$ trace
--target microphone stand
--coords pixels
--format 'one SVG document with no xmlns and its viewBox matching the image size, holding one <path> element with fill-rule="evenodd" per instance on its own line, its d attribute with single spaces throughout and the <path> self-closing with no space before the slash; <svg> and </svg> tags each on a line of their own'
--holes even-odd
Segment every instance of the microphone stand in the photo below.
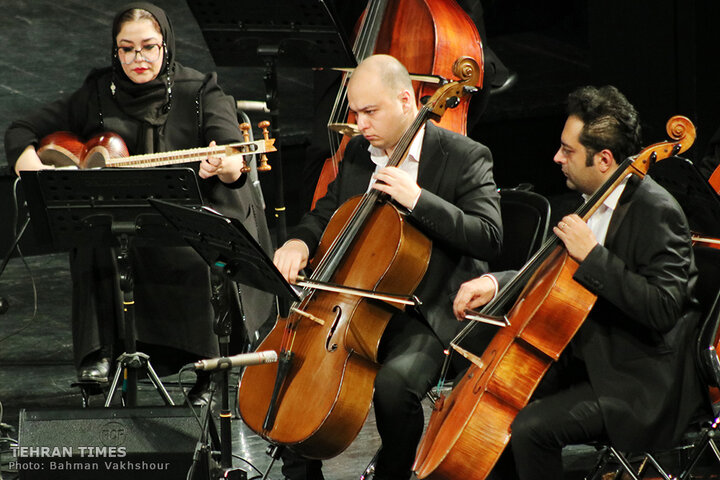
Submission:
<svg viewBox="0 0 720 480">
<path fill-rule="evenodd" d="M 232 318 L 230 314 L 230 301 L 235 302 L 242 310 L 242 306 L 236 286 L 229 279 L 228 267 L 224 263 L 217 261 L 211 267 L 212 291 L 211 301 L 215 314 L 215 318 L 213 327 L 219 341 L 220 357 L 229 357 L 229 344 L 232 331 Z M 220 424 L 220 460 L 221 472 L 217 478 L 228 478 L 241 480 L 246 478 L 246 472 L 239 469 L 234 469 L 232 465 L 232 435 L 231 424 L 232 414 L 229 407 L 229 380 L 230 368 L 225 368 L 215 374 L 215 378 L 218 382 L 221 393 Z"/>
<path fill-rule="evenodd" d="M 17 248 L 18 244 L 30 222 L 30 216 L 28 216 L 25 221 L 19 232 L 16 236 L 11 245 L 0 266 L 0 277 L 3 273 L 8 264 L 13 251 Z M 0 296 L 0 315 L 6 313 L 9 307 L 9 303 L 5 297 Z"/>
</svg>

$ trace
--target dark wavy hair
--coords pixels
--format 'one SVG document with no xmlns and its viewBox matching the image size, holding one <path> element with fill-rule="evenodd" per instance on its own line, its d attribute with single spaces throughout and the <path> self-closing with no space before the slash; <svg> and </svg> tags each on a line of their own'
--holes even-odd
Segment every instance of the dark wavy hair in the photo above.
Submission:
<svg viewBox="0 0 720 480">
<path fill-rule="evenodd" d="M 580 134 L 579 141 L 587 150 L 587 156 L 586 165 L 591 166 L 594 154 L 604 149 L 609 149 L 618 163 L 639 151 L 641 144 L 641 130 L 637 111 L 624 95 L 613 86 L 605 86 L 598 88 L 591 86 L 585 86 L 574 91 L 568 96 L 567 111 L 568 116 L 577 116 L 584 124 Z"/>
</svg>

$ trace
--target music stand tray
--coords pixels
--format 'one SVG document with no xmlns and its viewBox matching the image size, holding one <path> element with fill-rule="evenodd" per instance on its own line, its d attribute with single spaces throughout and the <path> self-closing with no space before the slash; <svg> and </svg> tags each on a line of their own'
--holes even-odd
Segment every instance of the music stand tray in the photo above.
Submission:
<svg viewBox="0 0 720 480">
<path fill-rule="evenodd" d="M 193 247 L 210 266 L 220 266 L 229 278 L 238 282 L 275 295 L 289 301 L 298 301 L 299 297 L 294 288 L 288 283 L 277 269 L 268 255 L 238 219 L 224 216 L 206 207 L 194 208 L 156 199 L 149 199 L 149 203 L 159 211 L 177 229 L 188 244 Z"/>
<path fill-rule="evenodd" d="M 227 278 L 272 294 L 289 301 L 299 301 L 299 296 L 276 268 L 267 254 L 239 220 L 225 216 L 206 207 L 200 209 L 187 207 L 156 199 L 149 199 L 150 204 L 154 207 L 171 223 L 176 227 L 187 243 L 191 245 L 212 269 L 217 269 Z M 232 471 L 230 411 L 228 397 L 228 369 L 221 371 L 220 382 L 222 395 L 220 421 L 221 453 L 221 466 L 226 471 Z M 231 329 L 229 322 L 222 322 L 223 313 L 220 307 L 216 313 L 216 329 L 221 343 L 221 355 L 228 356 L 227 343 Z"/>
<path fill-rule="evenodd" d="M 189 7 L 197 21 L 216 64 L 220 66 L 265 66 L 265 61 L 259 53 L 267 47 L 274 47 L 282 57 L 282 64 L 286 67 L 356 67 L 355 57 L 344 30 L 337 20 L 333 7 L 324 0 L 273 0 L 269 2 L 229 2 L 225 0 L 188 0 Z"/>
<path fill-rule="evenodd" d="M 123 385 L 125 405 L 135 406 L 137 398 L 137 370 L 142 367 L 167 405 L 173 405 L 172 400 L 151 366 L 148 356 L 136 351 L 134 316 L 133 276 L 129 254 L 131 245 L 174 246 L 186 245 L 184 240 L 148 202 L 148 198 L 162 198 L 186 205 L 200 206 L 202 202 L 195 172 L 189 168 L 151 168 L 145 169 L 47 170 L 21 172 L 22 183 L 35 234 L 53 247 L 57 252 L 79 247 L 116 247 L 120 289 L 122 290 L 125 351 L 118 359 L 118 366 L 105 404 L 108 408 L 119 383 L 121 370 L 127 370 L 128 379 Z"/>
<path fill-rule="evenodd" d="M 672 194 L 682 208 L 687 218 L 691 230 L 696 233 L 720 239 L 720 198 L 690 160 L 683 157 L 675 157 L 667 158 L 652 165 L 648 171 L 648 175 Z"/>
</svg>

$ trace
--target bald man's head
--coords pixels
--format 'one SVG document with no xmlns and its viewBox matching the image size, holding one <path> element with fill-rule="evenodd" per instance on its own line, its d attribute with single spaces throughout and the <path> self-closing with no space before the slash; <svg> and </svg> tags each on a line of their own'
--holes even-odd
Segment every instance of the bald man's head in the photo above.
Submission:
<svg viewBox="0 0 720 480">
<path fill-rule="evenodd" d="M 402 63 L 390 55 L 379 54 L 370 56 L 360 63 L 353 73 L 350 79 L 350 83 L 361 81 L 366 81 L 370 78 L 377 79 L 382 86 L 387 89 L 388 93 L 396 94 L 406 90 L 412 94 L 414 100 L 414 91 L 408 71 Z"/>
<path fill-rule="evenodd" d="M 354 71 L 348 84 L 348 102 L 351 109 L 355 112 L 357 125 L 360 131 L 371 144 L 388 152 L 393 150 L 399 139 L 412 123 L 418 113 L 412 83 L 406 68 L 396 59 L 387 55 L 374 55 L 364 60 Z"/>
</svg>

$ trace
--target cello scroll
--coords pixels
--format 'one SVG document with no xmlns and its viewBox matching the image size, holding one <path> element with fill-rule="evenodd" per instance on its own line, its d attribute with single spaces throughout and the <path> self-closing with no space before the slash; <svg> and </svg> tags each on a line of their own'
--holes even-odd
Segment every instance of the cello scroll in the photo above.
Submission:
<svg viewBox="0 0 720 480">
<path fill-rule="evenodd" d="M 447 108 L 452 108 L 457 105 L 462 97 L 476 92 L 478 82 L 482 83 L 481 67 L 474 58 L 467 56 L 457 58 L 453 65 L 453 74 L 460 80 L 447 83 L 439 87 L 430 99 L 426 102 L 425 107 L 429 108 L 432 119 L 438 119 L 444 114 Z"/>
<path fill-rule="evenodd" d="M 670 118 L 666 124 L 666 132 L 673 141 L 660 142 L 649 146 L 644 149 L 638 154 L 633 162 L 632 167 L 637 175 L 644 176 L 652 164 L 661 159 L 667 158 L 684 152 L 692 146 L 696 137 L 696 130 L 694 125 L 691 120 L 684 116 L 678 115 Z"/>
</svg>

